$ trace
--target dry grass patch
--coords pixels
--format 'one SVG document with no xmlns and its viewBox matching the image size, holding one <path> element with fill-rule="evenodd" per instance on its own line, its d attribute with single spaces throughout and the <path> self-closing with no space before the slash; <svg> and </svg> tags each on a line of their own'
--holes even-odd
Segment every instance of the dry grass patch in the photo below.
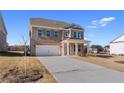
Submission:
<svg viewBox="0 0 124 93">
<path fill-rule="evenodd" d="M 98 57 L 89 56 L 85 57 L 75 57 L 78 59 L 83 60 L 87 62 L 92 63 L 103 66 L 107 68 L 113 69 L 119 71 L 124 72 L 124 64 L 123 64 L 119 62 L 124 62 L 124 56 L 120 56 L 106 57 L 108 58 L 104 57 L 106 58 Z"/>
<path fill-rule="evenodd" d="M 56 82 L 56 81 L 46 69 L 37 58 L 33 57 L 0 57 L 0 82 L 18 83 L 27 82 L 50 82 L 48 83 L 52 82 Z"/>
</svg>

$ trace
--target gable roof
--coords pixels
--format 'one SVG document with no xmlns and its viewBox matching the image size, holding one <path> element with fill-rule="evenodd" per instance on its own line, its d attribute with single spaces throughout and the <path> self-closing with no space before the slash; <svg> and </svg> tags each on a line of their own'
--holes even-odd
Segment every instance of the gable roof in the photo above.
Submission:
<svg viewBox="0 0 124 93">
<path fill-rule="evenodd" d="M 0 27 L 2 30 L 3 31 L 7 34 L 7 32 L 4 22 L 1 11 L 0 12 Z"/>
<path fill-rule="evenodd" d="M 84 31 L 84 29 L 79 25 L 73 23 L 71 24 L 70 25 L 65 27 L 65 29 L 71 29 L 69 28 L 73 29 L 82 30 Z"/>
<path fill-rule="evenodd" d="M 59 28 L 64 29 L 62 28 L 67 29 L 71 28 L 76 30 L 80 30 L 84 31 L 84 29 L 79 25 L 75 24 L 71 24 L 66 22 L 54 20 L 42 18 L 30 18 L 30 25 L 34 26 L 32 25 L 37 26 L 43 26 L 55 28 Z"/>
<path fill-rule="evenodd" d="M 124 42 L 124 34 L 121 35 L 109 43 L 113 43 Z"/>
<path fill-rule="evenodd" d="M 65 22 L 53 20 L 41 18 L 30 18 L 30 23 L 31 25 L 44 26 L 52 27 L 57 28 L 63 28 L 70 25 L 70 24 Z"/>
</svg>

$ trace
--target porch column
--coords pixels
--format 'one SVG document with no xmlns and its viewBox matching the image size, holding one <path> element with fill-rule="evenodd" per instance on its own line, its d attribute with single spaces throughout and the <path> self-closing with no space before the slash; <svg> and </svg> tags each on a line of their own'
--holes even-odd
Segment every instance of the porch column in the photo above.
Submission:
<svg viewBox="0 0 124 93">
<path fill-rule="evenodd" d="M 78 54 L 78 43 L 75 43 L 75 56 L 79 55 Z"/>
<path fill-rule="evenodd" d="M 67 56 L 69 56 L 69 42 L 67 42 Z"/>
<path fill-rule="evenodd" d="M 62 41 L 62 55 L 63 57 L 65 55 L 64 50 L 65 52 L 64 44 Z"/>
<path fill-rule="evenodd" d="M 90 44 L 91 43 L 87 42 L 87 55 L 89 55 L 89 52 Z"/>
</svg>

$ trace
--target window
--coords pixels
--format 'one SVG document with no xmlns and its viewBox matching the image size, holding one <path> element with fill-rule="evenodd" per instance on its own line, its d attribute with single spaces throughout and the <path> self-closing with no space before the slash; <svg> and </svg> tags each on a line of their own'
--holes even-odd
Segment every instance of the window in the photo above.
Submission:
<svg viewBox="0 0 124 93">
<path fill-rule="evenodd" d="M 56 32 L 58 31 L 54 32 L 54 38 L 58 38 L 58 32 Z"/>
<path fill-rule="evenodd" d="M 38 37 L 42 37 L 42 33 L 43 35 L 42 31 L 43 30 L 38 30 Z"/>
<path fill-rule="evenodd" d="M 46 33 L 47 37 L 50 37 L 50 31 L 47 31 Z"/>
<path fill-rule="evenodd" d="M 81 39 L 79 38 L 81 38 L 81 33 L 79 32 L 77 32 L 77 38 Z"/>
<path fill-rule="evenodd" d="M 80 39 L 81 37 L 81 33 L 79 32 L 74 32 L 74 38 L 76 38 Z"/>
<path fill-rule="evenodd" d="M 76 32 L 74 32 L 74 38 L 76 38 Z"/>
</svg>

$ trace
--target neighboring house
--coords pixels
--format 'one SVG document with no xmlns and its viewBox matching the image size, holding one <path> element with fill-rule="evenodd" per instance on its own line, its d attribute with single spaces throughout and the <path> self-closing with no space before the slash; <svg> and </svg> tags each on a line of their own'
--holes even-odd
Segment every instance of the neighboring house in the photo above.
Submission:
<svg viewBox="0 0 124 93">
<path fill-rule="evenodd" d="M 31 18 L 30 21 L 30 43 L 31 55 L 44 56 L 48 56 L 63 55 L 61 56 L 68 55 L 83 55 L 84 36 L 84 29 L 79 26 L 80 25 L 71 24 L 64 22 L 52 20 L 40 18 Z"/>
<path fill-rule="evenodd" d="M 91 48 L 91 53 L 97 54 L 98 53 L 98 49 L 96 48 Z"/>
<path fill-rule="evenodd" d="M 1 11 L 0 14 L 0 52 L 7 51 L 7 33 L 6 29 L 2 16 Z"/>
<path fill-rule="evenodd" d="M 108 45 L 104 47 L 104 53 L 106 54 L 110 54 L 110 46 Z"/>
<path fill-rule="evenodd" d="M 115 39 L 110 43 L 110 54 L 123 55 L 124 55 L 124 34 Z"/>
</svg>

